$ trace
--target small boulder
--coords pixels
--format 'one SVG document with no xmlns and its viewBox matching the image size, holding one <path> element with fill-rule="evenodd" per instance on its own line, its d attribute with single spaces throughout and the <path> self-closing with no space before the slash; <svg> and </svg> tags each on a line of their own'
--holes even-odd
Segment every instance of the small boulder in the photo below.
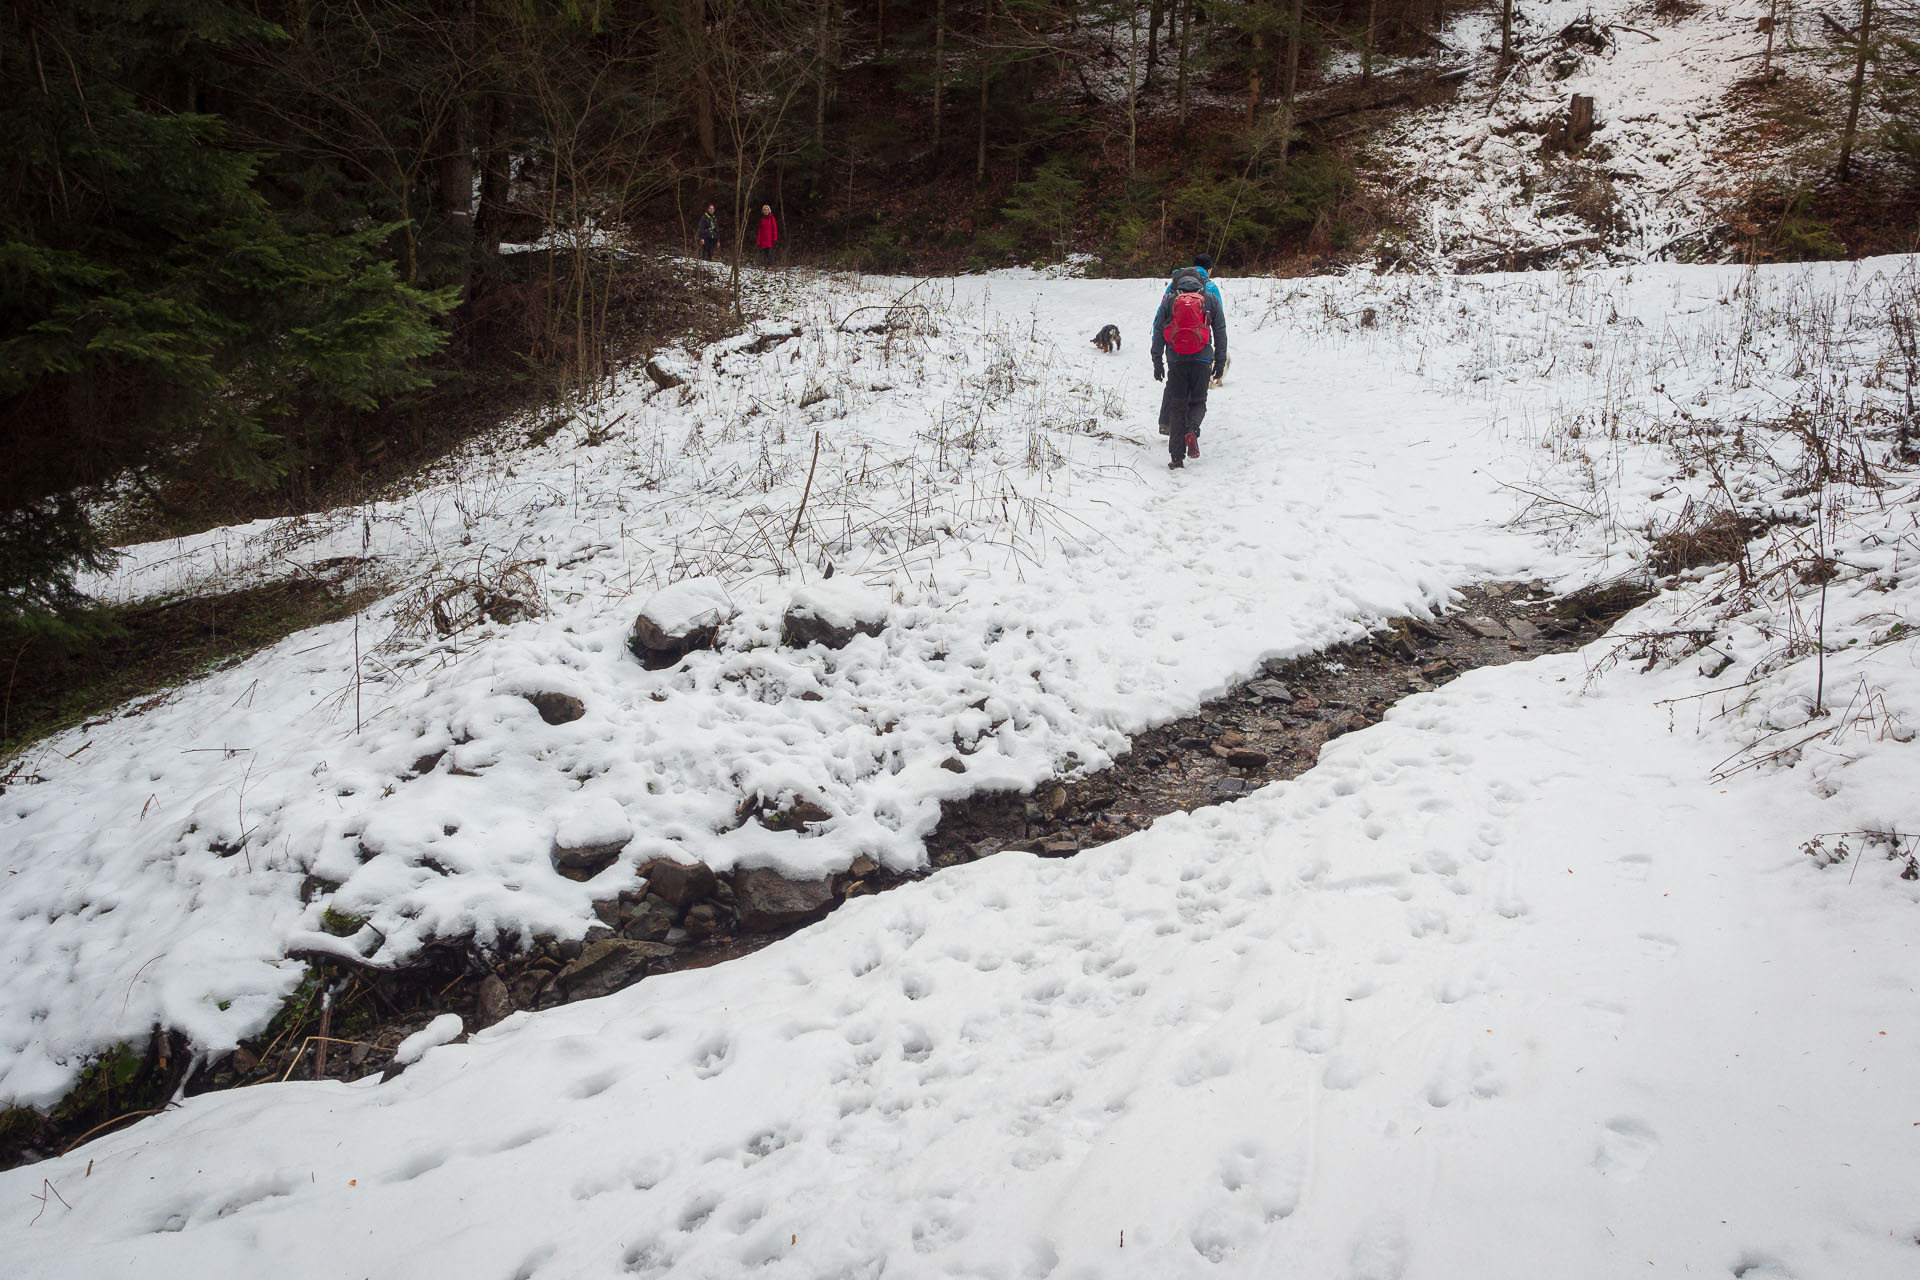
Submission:
<svg viewBox="0 0 1920 1280">
<path fill-rule="evenodd" d="M 843 648 L 858 635 L 877 636 L 885 629 L 889 604 L 884 596 L 844 579 L 819 582 L 796 590 L 783 619 L 782 644 L 790 648 L 804 648 L 817 643 L 832 650 Z"/>
<path fill-rule="evenodd" d="M 794 881 L 769 868 L 756 868 L 736 872 L 733 877 L 735 904 L 741 928 L 755 932 L 775 930 L 804 924 L 823 917 L 836 903 L 830 880 Z"/>
<path fill-rule="evenodd" d="M 1365 715 L 1357 711 L 1343 711 L 1328 718 L 1329 739 L 1366 728 L 1369 722 Z"/>
<path fill-rule="evenodd" d="M 713 647 L 720 627 L 733 618 L 737 612 L 720 582 L 712 577 L 692 577 L 672 584 L 648 598 L 637 615 L 628 648 L 650 668 L 672 665 L 688 653 Z"/>
<path fill-rule="evenodd" d="M 643 367 L 648 378 L 662 391 L 685 385 L 693 373 L 693 366 L 682 358 L 655 354 L 646 360 Z"/>
<path fill-rule="evenodd" d="M 1249 748 L 1231 750 L 1225 758 L 1230 767 L 1251 771 L 1262 769 L 1267 765 L 1269 758 L 1266 753 Z"/>
<path fill-rule="evenodd" d="M 622 936 L 631 940 L 662 941 L 675 926 L 678 914 L 674 908 L 658 902 L 646 902 L 626 921 L 621 930 Z"/>
<path fill-rule="evenodd" d="M 545 723 L 556 726 L 576 721 L 585 715 L 585 706 L 580 698 L 570 695 L 549 691 L 523 695 L 535 708 Z"/>
<path fill-rule="evenodd" d="M 582 881 L 590 879 L 612 864 L 633 837 L 633 827 L 621 805 L 608 797 L 599 797 L 582 804 L 562 818 L 557 828 L 551 858 L 556 871 L 567 878 Z"/>
<path fill-rule="evenodd" d="M 702 863 L 685 864 L 666 859 L 656 859 L 643 870 L 648 890 L 675 908 L 684 908 L 695 902 L 716 896 L 719 881 L 711 868 Z"/>
<path fill-rule="evenodd" d="M 491 1026 L 507 1017 L 513 1010 L 511 995 L 505 982 L 496 974 L 489 974 L 479 985 L 476 994 L 474 1019 L 477 1027 L 482 1028 Z"/>
<path fill-rule="evenodd" d="M 645 977 L 651 965 L 676 954 L 675 948 L 665 943 L 614 938 L 598 941 L 589 946 L 558 975 L 557 981 L 562 985 L 569 1001 L 597 998 L 629 986 Z"/>
<path fill-rule="evenodd" d="M 682 925 L 690 936 L 696 939 L 706 939 L 718 932 L 722 923 L 722 912 L 720 906 L 713 902 L 699 902 L 688 908 Z"/>
</svg>

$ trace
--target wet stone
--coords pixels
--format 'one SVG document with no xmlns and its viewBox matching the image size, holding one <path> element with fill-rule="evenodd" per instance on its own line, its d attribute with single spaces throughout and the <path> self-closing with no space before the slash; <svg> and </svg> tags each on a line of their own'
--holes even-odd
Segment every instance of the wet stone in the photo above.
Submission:
<svg viewBox="0 0 1920 1280">
<path fill-rule="evenodd" d="M 648 890 L 673 907 L 683 908 L 694 902 L 715 896 L 718 886 L 718 879 L 715 873 L 703 863 L 685 864 L 666 859 L 657 859 L 642 870 Z"/>
<path fill-rule="evenodd" d="M 767 931 L 805 924 L 824 916 L 835 903 L 831 882 L 826 880 L 804 881 L 789 880 L 772 869 L 756 868 L 734 873 L 733 886 L 740 927 L 752 931 Z"/>
<path fill-rule="evenodd" d="M 631 985 L 646 976 L 649 966 L 674 955 L 675 949 L 667 944 L 621 939 L 604 939 L 584 948 L 579 956 L 558 977 L 570 1001 L 597 998 Z"/>
<path fill-rule="evenodd" d="M 535 708 L 545 723 L 556 726 L 576 721 L 585 715 L 585 706 L 581 699 L 570 695 L 554 692 L 542 692 L 524 695 Z"/>
<path fill-rule="evenodd" d="M 622 926 L 621 933 L 623 937 L 634 940 L 661 941 L 675 925 L 676 913 L 673 908 L 659 903 L 648 902 L 642 905 Z"/>
<path fill-rule="evenodd" d="M 489 974 L 479 985 L 476 991 L 474 1021 L 477 1027 L 488 1027 L 500 1021 L 513 1011 L 512 998 L 506 983 L 496 974 Z"/>
</svg>

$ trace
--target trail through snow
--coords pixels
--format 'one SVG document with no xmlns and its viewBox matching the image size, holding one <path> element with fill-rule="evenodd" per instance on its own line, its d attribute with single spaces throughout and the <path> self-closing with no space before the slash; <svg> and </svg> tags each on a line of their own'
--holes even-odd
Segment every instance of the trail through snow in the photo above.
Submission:
<svg viewBox="0 0 1920 1280">
<path fill-rule="evenodd" d="M 1804 729 L 1812 662 L 1758 622 L 1701 620 L 1732 571 L 1706 569 L 1620 626 L 1659 634 L 1699 622 L 1751 682 L 1716 716 L 1697 651 L 1611 637 L 1584 651 L 1469 674 L 1328 745 L 1314 771 L 1061 862 L 1005 853 L 863 900 L 763 951 L 430 1047 L 394 1081 L 300 1082 L 202 1096 L 66 1156 L 0 1175 L 19 1275 L 590 1277 L 1350 1277 L 1354 1280 L 1702 1275 L 1893 1280 L 1920 1271 L 1920 1012 L 1912 924 L 1920 889 L 1886 856 L 1823 868 L 1801 845 L 1819 831 L 1920 831 L 1910 765 L 1920 677 L 1912 656 L 1914 473 L 1888 467 L 1871 484 L 1822 486 L 1820 528 L 1846 569 L 1823 600 L 1828 680 L 1874 690 L 1869 713 L 1796 757 L 1715 773 L 1753 733 Z M 319 914 L 295 894 L 303 867 L 253 869 L 195 846 L 140 844 L 135 791 L 179 787 L 169 813 L 224 811 L 209 763 L 158 751 L 243 731 L 282 753 L 262 821 L 296 842 L 323 813 L 326 842 L 413 822 L 353 870 L 333 899 L 427 925 L 503 901 L 502 929 L 569 928 L 678 822 L 680 846 L 717 864 L 819 868 L 867 849 L 902 860 L 943 794 L 1101 760 L 1127 728 L 1182 711 L 1261 660 L 1353 634 L 1367 619 L 1436 602 L 1467 577 L 1528 570 L 1570 583 L 1618 571 L 1714 481 L 1677 465 L 1655 428 L 1675 418 L 1774 442 L 1756 419 L 1817 382 L 1833 399 L 1892 394 L 1871 320 L 1911 263 L 1753 273 L 1681 268 L 1515 278 L 1230 284 L 1236 362 L 1191 470 L 1162 471 L 1137 318 L 1119 361 L 1081 349 L 1098 324 L 1146 315 L 1154 283 L 962 280 L 912 394 L 853 396 L 826 430 L 933 449 L 948 366 L 976 372 L 1019 333 L 1041 383 L 1085 388 L 1077 430 L 1014 383 L 1000 446 L 1072 453 L 1043 476 L 1054 517 L 1042 557 L 969 542 L 836 544 L 870 589 L 892 592 L 888 631 L 833 655 L 766 644 L 793 583 L 738 561 L 734 639 L 676 672 L 645 672 L 620 647 L 630 593 L 590 589 L 567 558 L 640 509 L 597 500 L 633 454 L 510 462 L 589 476 L 546 558 L 547 617 L 489 631 L 464 658 L 390 690 L 392 717 L 363 743 L 286 696 L 247 708 L 242 689 L 340 659 L 338 627 L 194 685 L 161 710 L 94 729 L 90 750 L 5 800 L 9 1088 L 57 1089 L 91 1046 L 198 1007 L 203 1043 L 249 1032 L 294 976 L 273 961 Z M 812 839 L 696 820 L 753 787 L 803 789 L 880 736 L 893 756 L 825 787 L 837 821 Z M 626 861 L 589 886 L 542 876 L 552 832 L 587 799 L 613 801 L 636 833 Z M 457 726 L 482 779 L 401 776 L 426 726 Z M 780 347 L 733 373 L 710 365 L 688 411 L 657 411 L 674 432 L 740 382 L 774 396 Z M 574 725 L 546 726 L 514 694 L 563 675 L 591 709 Z M 490 835 L 417 859 L 445 824 Z M 959 733 L 971 745 L 964 778 L 938 767 Z M 1749 492 L 1755 506 L 1801 501 L 1778 484 Z M 999 478 L 1031 492 L 1041 472 L 1009 464 Z M 771 435 L 722 442 L 750 460 Z"/>
<path fill-rule="evenodd" d="M 206 1097 L 67 1158 L 0 1177 L 0 1203 L 23 1221 L 44 1176 L 67 1201 L 15 1236 L 11 1263 L 30 1276 L 428 1276 L 1042 1276 L 1615 1277 L 1629 1275 L 1911 1276 L 1916 1245 L 1912 951 L 1835 947 L 1836 931 L 1909 938 L 1911 903 L 1865 887 L 1807 890 L 1805 860 L 1769 839 L 1818 801 L 1751 776 L 1702 800 L 1703 743 L 1670 733 L 1644 687 L 1583 699 L 1579 655 L 1475 673 L 1332 745 L 1318 771 L 1062 863 L 1005 854 L 842 909 L 821 926 L 719 969 L 656 978 L 608 999 L 511 1020 L 462 1046 L 440 1047 L 393 1084 L 290 1084 Z"/>
<path fill-rule="evenodd" d="M 1484 518 L 1502 500 L 1481 468 L 1501 442 L 1411 372 L 1362 377 L 1373 353 L 1306 342 L 1287 325 L 1240 324 L 1236 363 L 1191 478 L 1165 472 L 1143 339 L 1158 295 L 1154 283 L 963 281 L 937 314 L 946 331 L 915 345 L 834 333 L 848 296 L 816 285 L 803 335 L 766 353 L 712 359 L 690 404 L 634 387 L 605 412 L 630 416 L 630 435 L 565 451 L 520 448 L 423 493 L 289 530 L 290 522 L 135 550 L 118 581 L 176 583 L 206 567 L 274 571 L 295 539 L 303 563 L 371 549 L 391 562 L 434 564 L 430 582 L 483 581 L 509 560 L 539 576 L 544 619 L 369 647 L 424 606 L 404 595 L 366 619 L 305 634 L 186 688 L 165 705 L 54 738 L 31 764 L 47 780 L 4 797 L 0 838 L 20 852 L 0 895 L 13 921 L 0 940 L 0 1098 L 45 1105 L 65 1093 L 89 1054 L 164 1023 L 218 1053 L 258 1032 L 301 976 L 286 948 L 351 946 L 382 961 L 405 960 L 430 938 L 472 935 L 482 947 L 585 932 L 595 903 L 637 886 L 636 867 L 658 856 L 820 877 L 866 855 L 899 870 L 919 865 L 943 797 L 1032 785 L 1062 768 L 1103 766 L 1131 731 L 1184 714 L 1260 664 L 1357 635 L 1370 619 L 1431 608 L 1456 584 L 1534 563 L 1531 541 Z M 832 375 L 846 376 L 810 507 L 815 553 L 874 589 L 892 625 L 837 652 L 778 648 L 781 609 L 821 568 L 796 553 L 772 568 L 751 528 L 788 529 L 799 503 L 812 429 L 794 403 Z M 650 586 L 694 571 L 720 577 L 742 610 L 720 647 L 667 671 L 643 671 L 624 641 Z M 620 864 L 585 885 L 560 876 L 549 859 L 557 838 L 618 808 L 634 834 Z M 805 835 L 738 820 L 742 801 L 820 803 L 835 819 Z M 587 714 L 568 725 L 545 725 L 525 695 L 549 691 L 582 698 Z M 1098 356 L 1084 339 L 1111 316 L 1139 342 L 1123 360 Z M 321 932 L 327 908 L 368 923 L 346 944 Z M 1257 315 L 1255 285 L 1228 291 Z"/>
</svg>

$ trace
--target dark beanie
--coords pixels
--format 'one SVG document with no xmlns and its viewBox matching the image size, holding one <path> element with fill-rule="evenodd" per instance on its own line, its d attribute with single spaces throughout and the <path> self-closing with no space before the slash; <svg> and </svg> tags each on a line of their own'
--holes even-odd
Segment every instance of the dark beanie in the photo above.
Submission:
<svg viewBox="0 0 1920 1280">
<path fill-rule="evenodd" d="M 1194 255 L 1193 265 L 1204 271 L 1210 271 L 1213 266 L 1213 260 L 1210 254 L 1202 252 Z"/>
</svg>

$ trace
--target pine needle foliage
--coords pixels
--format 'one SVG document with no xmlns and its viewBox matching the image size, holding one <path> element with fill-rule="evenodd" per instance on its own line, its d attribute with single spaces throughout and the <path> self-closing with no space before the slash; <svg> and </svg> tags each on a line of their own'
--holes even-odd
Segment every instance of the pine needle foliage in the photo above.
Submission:
<svg viewBox="0 0 1920 1280">
<path fill-rule="evenodd" d="M 0 629 L 57 616 L 75 606 L 74 576 L 109 559 L 80 493 L 116 477 L 176 470 L 262 483 L 274 477 L 277 426 L 334 405 L 363 408 L 422 381 L 414 363 L 442 341 L 433 320 L 454 305 L 455 295 L 406 286 L 380 252 L 393 228 L 370 225 L 346 231 L 303 225 L 273 206 L 258 187 L 261 157 L 232 145 L 225 122 L 197 106 L 209 89 L 198 75 L 226 43 L 275 38 L 272 25 L 212 0 L 20 0 L 0 11 L 0 269 L 0 413 L 9 425 L 0 448 Z"/>
</svg>

